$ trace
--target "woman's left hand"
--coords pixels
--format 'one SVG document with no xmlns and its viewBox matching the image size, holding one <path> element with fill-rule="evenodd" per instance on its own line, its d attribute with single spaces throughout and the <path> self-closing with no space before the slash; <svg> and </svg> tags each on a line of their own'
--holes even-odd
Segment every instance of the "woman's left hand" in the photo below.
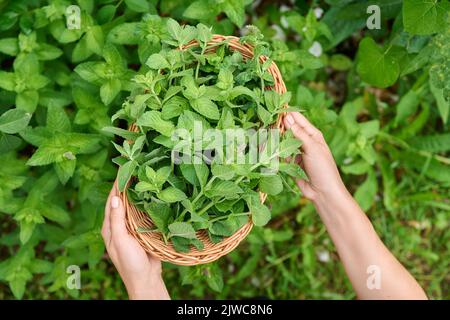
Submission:
<svg viewBox="0 0 450 320">
<path fill-rule="evenodd" d="M 102 230 L 102 234 L 108 254 L 119 273 L 126 287 L 130 299 L 170 299 L 161 274 L 161 261 L 145 252 L 135 238 L 128 233 L 125 220 L 125 208 L 120 198 L 116 181 L 109 195 L 105 208 L 105 215 Z"/>
</svg>

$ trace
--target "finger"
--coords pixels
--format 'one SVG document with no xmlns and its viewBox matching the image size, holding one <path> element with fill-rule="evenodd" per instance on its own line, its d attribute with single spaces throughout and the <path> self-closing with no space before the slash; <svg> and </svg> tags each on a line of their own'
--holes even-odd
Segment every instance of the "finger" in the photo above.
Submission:
<svg viewBox="0 0 450 320">
<path fill-rule="evenodd" d="M 290 112 L 291 115 L 296 123 L 305 130 L 308 134 L 312 136 L 312 135 L 316 134 L 319 130 L 307 120 L 307 118 L 300 113 L 298 112 Z"/>
<path fill-rule="evenodd" d="M 300 125 L 312 138 L 318 142 L 322 143 L 326 143 L 323 135 L 321 131 L 309 122 L 310 121 L 300 113 L 296 112 L 292 112 L 294 118 L 296 122 L 300 124 Z"/>
<path fill-rule="evenodd" d="M 122 201 L 118 195 L 118 193 L 112 196 L 110 203 L 111 211 L 110 215 L 111 235 L 113 237 L 119 236 L 119 237 L 127 235 L 127 232 L 125 218 L 125 209 Z"/>
<path fill-rule="evenodd" d="M 316 197 L 316 193 L 311 186 L 307 181 L 302 179 L 298 179 L 297 181 L 296 179 L 296 183 L 300 189 L 302 193 L 307 199 L 312 200 Z"/>
<path fill-rule="evenodd" d="M 311 145 L 315 142 L 311 139 L 313 138 L 308 134 L 294 121 L 292 117 L 288 114 L 285 118 L 284 121 L 287 128 L 291 129 L 291 130 L 296 138 L 302 141 L 301 149 L 306 153 L 308 153 L 308 150 L 313 146 Z"/>
<path fill-rule="evenodd" d="M 102 236 L 106 244 L 109 243 L 110 238 L 111 234 L 110 225 L 110 203 L 111 199 L 116 193 L 114 185 L 110 192 L 105 205 L 103 225 L 102 226 L 102 231 L 101 229 Z"/>
</svg>

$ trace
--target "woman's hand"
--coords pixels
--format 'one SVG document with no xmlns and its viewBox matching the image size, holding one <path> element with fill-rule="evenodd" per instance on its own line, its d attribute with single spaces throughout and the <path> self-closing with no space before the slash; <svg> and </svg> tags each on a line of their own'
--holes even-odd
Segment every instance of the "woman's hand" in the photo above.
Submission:
<svg viewBox="0 0 450 320">
<path fill-rule="evenodd" d="M 295 137 L 302 141 L 302 154 L 297 161 L 307 174 L 309 181 L 299 179 L 296 182 L 305 197 L 313 201 L 317 201 L 323 198 L 335 197 L 337 195 L 346 193 L 347 191 L 343 183 L 330 150 L 321 132 L 310 123 L 304 116 L 297 112 L 289 112 L 284 119 L 285 126 L 292 131 Z"/>
<path fill-rule="evenodd" d="M 161 275 L 161 262 L 157 259 L 147 254 L 137 241 L 127 232 L 125 221 L 125 209 L 121 200 L 118 196 L 117 182 L 115 183 L 109 195 L 105 208 L 105 215 L 102 230 L 102 234 L 108 254 L 119 273 L 126 287 L 130 299 L 170 299 Z"/>
<path fill-rule="evenodd" d="M 426 295 L 418 283 L 389 251 L 379 238 L 367 217 L 345 187 L 341 179 L 333 157 L 320 131 L 308 122 L 305 117 L 298 113 L 293 112 L 287 114 L 284 120 L 285 125 L 291 130 L 295 136 L 303 142 L 302 149 L 303 153 L 297 160 L 307 174 L 309 181 L 298 180 L 297 183 L 305 197 L 311 200 L 325 225 L 341 259 L 347 274 L 359 298 L 364 299 L 426 299 Z"/>
</svg>

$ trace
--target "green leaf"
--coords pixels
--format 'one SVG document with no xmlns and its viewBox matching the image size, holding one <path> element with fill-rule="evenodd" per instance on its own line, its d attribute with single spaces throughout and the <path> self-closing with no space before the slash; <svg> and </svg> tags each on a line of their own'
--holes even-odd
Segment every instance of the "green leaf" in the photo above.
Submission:
<svg viewBox="0 0 450 320">
<path fill-rule="evenodd" d="M 294 163 L 288 163 L 282 162 L 280 163 L 279 164 L 279 170 L 294 178 L 295 179 L 302 179 L 306 180 L 308 179 L 306 174 L 303 170 L 298 164 Z"/>
<path fill-rule="evenodd" d="M 354 195 L 355 199 L 360 205 L 362 210 L 366 211 L 374 204 L 375 196 L 377 192 L 378 186 L 375 174 L 373 170 L 370 170 L 365 181 L 360 186 L 356 191 Z"/>
<path fill-rule="evenodd" d="M 188 109 L 189 107 L 188 101 L 184 98 L 180 96 L 173 96 L 165 102 L 164 103 L 161 111 L 161 115 L 164 120 L 168 120 L 179 116 L 183 113 L 183 111 Z"/>
<path fill-rule="evenodd" d="M 282 192 L 283 188 L 283 184 L 281 178 L 277 175 L 272 175 L 270 176 L 263 176 L 260 180 L 259 185 L 260 191 L 261 191 L 270 195 L 276 195 Z"/>
<path fill-rule="evenodd" d="M 20 232 L 19 237 L 22 244 L 24 244 L 28 242 L 33 234 L 36 224 L 41 224 L 45 222 L 45 221 L 41 214 L 39 210 L 33 207 L 28 206 L 24 206 L 20 211 L 16 213 L 15 218 L 19 221 L 20 227 Z"/>
<path fill-rule="evenodd" d="M 186 253 L 190 252 L 190 249 L 191 241 L 195 239 L 191 239 L 175 236 L 174 236 L 169 239 L 172 241 L 172 244 L 177 252 L 181 252 Z"/>
<path fill-rule="evenodd" d="M 209 171 L 208 167 L 203 161 L 199 164 L 194 164 L 193 166 L 196 173 L 196 175 L 200 183 L 201 187 L 204 187 L 208 181 Z"/>
<path fill-rule="evenodd" d="M 8 276 L 7 280 L 9 281 L 9 285 L 14 296 L 18 299 L 22 299 L 23 295 L 25 291 L 26 283 L 30 280 L 32 279 L 32 275 L 27 269 L 22 267 L 17 270 L 13 271 L 13 273 L 9 275 Z"/>
<path fill-rule="evenodd" d="M 429 81 L 430 89 L 436 101 L 439 113 L 444 124 L 447 124 L 450 112 L 450 101 L 446 101 L 445 97 L 444 96 L 444 90 L 438 88 L 434 85 L 432 81 Z"/>
<path fill-rule="evenodd" d="M 200 184 L 193 164 L 189 164 L 181 163 L 180 165 L 180 169 L 183 176 L 190 184 L 197 186 L 201 185 Z"/>
<path fill-rule="evenodd" d="M 157 195 L 159 199 L 165 202 L 170 203 L 179 202 L 187 198 L 186 194 L 181 190 L 172 186 L 163 190 Z"/>
<path fill-rule="evenodd" d="M 257 108 L 257 112 L 259 119 L 263 122 L 264 126 L 268 126 L 273 120 L 272 114 L 268 111 L 261 105 L 258 105 Z"/>
<path fill-rule="evenodd" d="M 182 28 L 177 21 L 171 18 L 170 17 L 167 21 L 167 29 L 170 35 L 173 39 L 177 39 L 180 37 L 182 30 Z"/>
<path fill-rule="evenodd" d="M 211 166 L 211 170 L 212 174 L 220 179 L 225 180 L 230 180 L 234 177 L 235 173 L 232 167 L 233 166 L 227 165 L 218 164 L 214 164 Z"/>
<path fill-rule="evenodd" d="M 197 239 L 196 234 L 194 229 L 191 224 L 184 222 L 174 222 L 168 226 L 169 231 L 171 236 L 175 236 L 190 239 Z"/>
<path fill-rule="evenodd" d="M 98 22 L 100 24 L 104 24 L 111 21 L 113 18 L 116 12 L 116 6 L 112 4 L 111 4 L 101 7 L 97 14 Z"/>
<path fill-rule="evenodd" d="M 0 69 L 0 88 L 2 88 L 9 91 L 14 91 L 16 83 L 15 80 L 15 75 L 13 74 L 15 73 L 2 71 Z"/>
<path fill-rule="evenodd" d="M 55 131 L 66 132 L 70 132 L 71 130 L 71 126 L 70 121 L 63 107 L 55 106 L 49 106 L 47 110 L 47 116 L 46 127 L 51 130 Z"/>
<path fill-rule="evenodd" d="M 147 111 L 136 121 L 137 125 L 142 126 L 149 127 L 155 130 L 165 136 L 170 137 L 175 129 L 175 127 L 173 123 L 169 121 L 162 119 L 161 112 L 155 111 Z"/>
<path fill-rule="evenodd" d="M 183 89 L 183 95 L 190 100 L 194 100 L 200 97 L 200 91 L 192 75 L 187 75 L 182 78 L 180 83 Z"/>
<path fill-rule="evenodd" d="M 80 77 L 89 82 L 101 85 L 102 83 L 102 79 L 101 75 L 105 73 L 106 68 L 106 64 L 101 62 L 84 62 L 86 63 L 79 64 L 74 70 Z"/>
<path fill-rule="evenodd" d="M 206 26 L 206 25 L 200 23 L 200 24 L 197 25 L 198 35 L 199 40 L 205 44 L 207 44 L 212 39 L 212 35 L 211 28 Z M 211 10 L 211 7 L 208 6 L 207 10 Z M 214 12 L 209 16 L 213 16 L 215 15 Z M 186 14 L 187 10 L 186 8 L 186 11 L 183 13 Z M 192 3 L 190 7 L 193 5 Z"/>
<path fill-rule="evenodd" d="M 140 133 L 134 132 L 127 130 L 115 127 L 105 127 L 101 129 L 105 132 L 111 133 L 118 136 L 128 140 L 133 140 L 137 139 L 140 135 Z"/>
<path fill-rule="evenodd" d="M 19 137 L 13 136 L 15 135 L 4 134 L 0 132 L 0 154 L 5 154 L 12 150 L 13 150 L 19 147 L 22 141 Z"/>
<path fill-rule="evenodd" d="M 83 37 L 75 46 L 72 52 L 72 62 L 76 63 L 85 60 L 91 56 L 93 52 L 89 49 L 88 50 L 87 41 L 87 37 Z"/>
<path fill-rule="evenodd" d="M 27 77 L 34 74 L 38 74 L 39 72 L 39 62 L 36 55 L 32 54 L 28 54 L 26 55 L 20 55 L 14 60 L 13 67 L 16 72 L 23 76 Z"/>
<path fill-rule="evenodd" d="M 134 172 L 138 164 L 136 161 L 128 161 L 123 165 L 119 167 L 118 174 L 118 185 L 119 191 L 123 192 Z"/>
<path fill-rule="evenodd" d="M 351 68 L 353 64 L 351 59 L 346 56 L 342 54 L 335 54 L 333 55 L 332 55 L 329 62 L 331 67 L 335 69 L 336 70 L 343 71 L 347 70 Z"/>
<path fill-rule="evenodd" d="M 230 199 L 237 198 L 243 191 L 238 185 L 231 181 L 215 180 L 210 187 L 205 190 L 205 195 L 210 198 L 222 197 L 226 199 Z"/>
<path fill-rule="evenodd" d="M 299 50 L 298 55 L 298 57 L 299 61 L 304 68 L 309 69 L 313 69 L 311 70 L 318 69 L 324 67 L 324 63 L 320 57 L 316 57 L 306 50 Z"/>
<path fill-rule="evenodd" d="M 190 101 L 191 103 L 192 108 L 200 114 L 210 119 L 215 120 L 219 120 L 220 116 L 220 114 L 219 110 L 217 106 L 214 102 L 209 99 L 205 97 L 200 97 L 200 98 Z"/>
<path fill-rule="evenodd" d="M 158 191 L 158 189 L 156 185 L 152 183 L 144 181 L 141 181 L 137 183 L 134 189 L 138 192 L 146 192 L 150 191 L 154 192 Z"/>
<path fill-rule="evenodd" d="M 0 131 L 5 133 L 12 134 L 16 133 L 24 129 L 28 124 L 31 118 L 31 114 L 19 109 L 12 109 L 7 111 L 0 116 Z"/>
<path fill-rule="evenodd" d="M 125 67 L 125 62 L 120 52 L 115 45 L 108 43 L 107 42 L 104 46 L 103 51 L 103 57 L 106 61 L 107 64 L 115 68 L 120 67 Z"/>
<path fill-rule="evenodd" d="M 234 81 L 233 80 L 233 75 L 231 71 L 227 69 L 220 69 L 218 76 L 218 81 L 216 85 L 219 88 L 223 90 L 231 89 L 230 88 L 234 86 L 233 85 Z"/>
<path fill-rule="evenodd" d="M 417 148 L 415 149 L 423 150 L 434 153 L 445 152 L 450 150 L 450 133 L 446 133 L 444 134 L 440 134 L 421 136 L 414 136 L 408 141 L 412 147 Z"/>
<path fill-rule="evenodd" d="M 32 166 L 39 166 L 61 161 L 65 159 L 74 159 L 74 155 L 79 154 L 91 153 L 97 150 L 99 146 L 99 137 L 93 134 L 71 133 L 56 132 L 49 137 L 45 138 L 39 146 L 39 147 L 30 159 L 28 160 L 27 165 Z"/>
<path fill-rule="evenodd" d="M 238 27 L 242 27 L 245 21 L 245 6 L 247 3 L 247 1 L 237 0 L 230 0 L 222 2 L 223 10 L 229 19 Z"/>
<path fill-rule="evenodd" d="M 302 142 L 295 138 L 290 137 L 285 139 L 284 139 L 280 142 L 278 155 L 282 158 L 286 158 L 293 155 L 298 153 Z"/>
<path fill-rule="evenodd" d="M 167 205 L 154 202 L 151 202 L 146 210 L 152 220 L 152 221 L 159 230 L 163 232 L 167 232 L 168 230 L 168 223 L 169 219 L 171 216 L 171 211 L 169 206 Z"/>
<path fill-rule="evenodd" d="M 217 292 L 222 292 L 224 284 L 223 279 L 222 272 L 220 268 L 219 268 L 217 264 L 211 264 L 207 267 L 206 272 L 206 280 L 209 287 L 213 290 Z"/>
<path fill-rule="evenodd" d="M 36 50 L 36 56 L 37 56 L 39 60 L 52 60 L 56 59 L 61 56 L 63 52 L 60 48 L 47 44 L 40 44 L 38 50 Z"/>
<path fill-rule="evenodd" d="M 446 21 L 448 12 L 450 8 L 448 1 L 439 1 L 417 0 L 404 0 L 402 12 L 403 16 L 403 23 L 405 31 L 417 35 L 425 35 L 435 33 L 444 30 L 447 25 Z"/>
<path fill-rule="evenodd" d="M 163 55 L 159 53 L 154 53 L 156 54 L 153 54 L 147 59 L 146 64 L 148 66 L 152 69 L 160 69 L 169 68 L 170 66 L 169 62 L 167 60 Z"/>
<path fill-rule="evenodd" d="M 252 222 L 253 222 L 255 226 L 262 226 L 266 225 L 271 218 L 271 213 L 269 209 L 264 205 L 260 203 L 258 198 L 256 197 L 251 197 L 251 199 L 249 205 L 250 211 L 252 215 Z"/>
<path fill-rule="evenodd" d="M 60 207 L 51 203 L 45 203 L 39 207 L 41 214 L 46 218 L 50 220 L 58 223 L 62 225 L 66 225 L 71 221 L 70 216 L 67 212 L 67 211 Z"/>
<path fill-rule="evenodd" d="M 102 101 L 105 105 L 109 105 L 121 90 L 122 84 L 121 86 L 121 81 L 118 79 L 110 79 L 101 86 L 100 91 L 100 96 Z"/>
<path fill-rule="evenodd" d="M 177 41 L 178 45 L 178 46 L 182 46 L 188 43 L 196 37 L 197 31 L 195 27 L 189 26 L 188 25 L 184 26 L 183 27 L 178 24 L 178 22 L 171 18 L 170 17 L 167 21 L 167 29 L 171 37 Z"/>
<path fill-rule="evenodd" d="M 104 40 L 104 36 L 102 28 L 99 26 L 92 26 L 86 33 L 86 42 L 87 48 L 88 48 L 93 52 L 98 55 L 101 55 L 103 50 Z"/>
<path fill-rule="evenodd" d="M 212 223 L 208 229 L 211 233 L 216 235 L 228 237 L 232 235 L 234 230 L 232 229 L 230 224 L 226 223 L 226 221 L 217 221 Z"/>
<path fill-rule="evenodd" d="M 75 170 L 76 164 L 76 159 L 65 159 L 63 160 L 54 164 L 55 170 L 62 184 L 65 185 L 69 179 L 73 176 Z"/>
<path fill-rule="evenodd" d="M 0 39 L 0 52 L 11 56 L 15 56 L 18 54 L 19 50 L 17 38 L 2 38 L 4 39 Z"/>
<path fill-rule="evenodd" d="M 33 113 L 35 110 L 37 106 L 39 98 L 38 92 L 34 90 L 29 90 L 18 93 L 16 97 L 16 107 L 25 111 L 29 113 Z"/>
<path fill-rule="evenodd" d="M 132 146 L 131 153 L 132 157 L 137 157 L 142 150 L 143 147 L 145 143 L 146 139 L 145 135 L 141 135 L 135 140 Z"/>
<path fill-rule="evenodd" d="M 107 41 L 116 44 L 126 44 L 131 45 L 139 43 L 140 39 L 137 31 L 141 24 L 140 22 L 128 22 L 126 23 L 118 24 L 108 33 L 107 37 Z"/>
<path fill-rule="evenodd" d="M 139 12 L 149 12 L 150 8 L 150 6 L 147 0 L 125 0 L 125 5 L 126 3 L 127 7 L 134 11 Z"/>
<path fill-rule="evenodd" d="M 403 121 L 409 116 L 415 113 L 416 112 L 420 102 L 419 96 L 415 91 L 411 90 L 410 90 L 402 97 L 396 107 L 397 113 L 396 111 L 395 124 L 397 125 Z"/>
<path fill-rule="evenodd" d="M 184 18 L 199 20 L 209 20 L 215 17 L 218 13 L 217 7 L 211 4 L 211 2 L 207 0 L 198 0 L 193 2 L 187 7 L 183 13 Z"/>
<path fill-rule="evenodd" d="M 158 169 L 155 175 L 155 182 L 160 186 L 162 186 L 168 179 L 172 172 L 172 168 L 170 166 L 166 166 Z"/>
<path fill-rule="evenodd" d="M 358 52 L 358 58 L 357 71 L 363 80 L 372 85 L 382 88 L 390 86 L 396 82 L 400 71 L 399 63 L 389 48 L 384 50 L 379 47 L 372 38 L 366 37 L 360 42 Z"/>
</svg>

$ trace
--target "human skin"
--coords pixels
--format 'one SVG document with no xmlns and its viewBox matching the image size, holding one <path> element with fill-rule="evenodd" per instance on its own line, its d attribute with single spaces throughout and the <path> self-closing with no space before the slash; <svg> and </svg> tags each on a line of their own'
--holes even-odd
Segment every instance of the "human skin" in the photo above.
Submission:
<svg viewBox="0 0 450 320">
<path fill-rule="evenodd" d="M 295 137 L 302 141 L 301 155 L 297 160 L 308 176 L 308 180 L 296 180 L 297 184 L 305 197 L 313 203 L 327 230 L 336 248 L 348 276 L 359 299 L 427 299 L 423 290 L 417 282 L 384 245 L 378 236 L 369 220 L 344 185 L 331 152 L 321 132 L 316 128 L 300 113 L 290 112 L 284 119 L 285 126 L 292 131 Z M 102 232 L 108 252 L 126 286 L 130 299 L 170 299 L 161 276 L 161 262 L 146 253 L 139 244 L 127 231 L 125 225 L 125 210 L 121 201 L 115 184 L 109 196 L 105 210 L 105 217 Z M 367 283 L 371 266 L 379 269 L 380 287 L 370 289 Z"/>
<path fill-rule="evenodd" d="M 304 196 L 312 201 L 334 244 L 352 285 L 359 299 L 427 299 L 423 290 L 417 282 L 385 246 L 376 233 L 370 221 L 346 188 L 341 178 L 331 152 L 321 132 L 316 128 L 302 115 L 296 112 L 290 112 L 284 119 L 284 123 L 302 143 L 301 149 L 302 153 L 298 160 L 308 177 L 308 181 L 300 179 L 296 182 Z M 375 268 L 380 279 L 379 286 L 368 285 L 369 273 Z"/>
<path fill-rule="evenodd" d="M 118 196 L 117 182 L 115 183 L 109 195 L 105 208 L 105 215 L 102 230 L 102 234 L 108 254 L 119 273 L 125 285 L 130 299 L 146 300 L 151 299 L 166 300 L 170 298 L 161 275 L 162 270 L 160 260 L 146 253 L 137 241 L 127 232 L 125 221 L 125 209 L 121 200 Z"/>
</svg>

